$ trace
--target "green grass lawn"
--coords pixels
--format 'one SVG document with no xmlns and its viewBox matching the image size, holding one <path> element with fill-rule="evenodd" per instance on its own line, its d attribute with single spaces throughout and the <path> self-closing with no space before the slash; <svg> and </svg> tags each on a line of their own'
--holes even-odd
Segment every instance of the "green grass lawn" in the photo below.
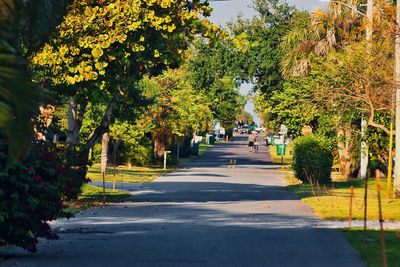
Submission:
<svg viewBox="0 0 400 267">
<path fill-rule="evenodd" d="M 129 168 L 127 167 L 119 166 L 115 168 L 115 178 L 116 182 L 128 182 L 137 183 L 150 182 L 163 175 L 169 174 L 177 168 L 175 168 L 164 170 L 162 168 L 152 167 L 133 167 Z M 102 176 L 100 165 L 95 165 L 90 167 L 89 166 L 87 177 L 92 180 L 98 181 L 102 181 L 103 177 Z M 207 149 L 213 146 L 213 145 L 202 143 L 199 146 L 199 156 L 192 156 L 185 158 L 180 158 L 179 161 L 180 164 L 189 162 L 198 157 L 203 155 Z M 114 167 L 108 167 L 106 173 L 105 177 L 105 181 L 113 181 L 114 177 Z"/>
<path fill-rule="evenodd" d="M 171 173 L 173 169 L 164 170 L 161 168 L 137 167 L 127 168 L 129 167 L 122 167 L 120 166 L 115 168 L 115 176 L 116 182 L 128 182 L 137 183 L 150 182 L 159 177 L 166 174 Z M 90 180 L 102 181 L 103 178 L 101 173 L 101 169 L 99 165 L 95 165 L 89 168 L 87 176 Z M 114 177 L 114 168 L 108 166 L 105 177 L 105 181 L 113 181 Z"/>
<path fill-rule="evenodd" d="M 324 219 L 339 219 L 341 220 L 348 219 L 349 215 L 350 197 L 350 186 L 354 186 L 354 193 L 355 199 L 353 203 L 352 219 L 363 219 L 363 214 L 364 210 L 363 205 L 365 180 L 337 181 L 331 184 L 327 187 L 328 195 L 322 187 L 314 197 L 310 184 L 299 184 L 297 179 L 293 178 L 293 174 L 287 174 L 287 179 L 290 185 L 286 188 L 295 193 L 305 202 L 309 204 L 318 215 Z M 381 191 L 382 201 L 383 218 L 386 220 L 400 220 L 400 199 L 394 199 L 386 200 L 386 179 L 381 179 L 383 190 Z M 367 216 L 369 220 L 379 220 L 378 207 L 377 189 L 375 179 L 369 179 L 368 187 Z"/>
<path fill-rule="evenodd" d="M 293 159 L 292 153 L 293 147 L 290 143 L 290 145 L 287 145 L 286 149 L 285 154 L 283 157 L 283 164 L 286 165 L 290 165 L 292 162 L 292 157 Z M 277 164 L 281 164 L 281 155 L 277 155 L 277 146 L 273 145 L 270 145 L 269 148 L 270 153 L 273 160 L 273 163 Z"/>
<path fill-rule="evenodd" d="M 106 189 L 105 194 L 105 200 L 103 197 L 103 190 L 104 189 L 86 184 L 82 186 L 82 192 L 77 200 L 73 201 L 66 202 L 67 207 L 66 212 L 76 213 L 80 211 L 93 208 L 102 204 L 116 201 L 130 196 L 130 194 L 125 192 L 118 191 L 112 192 L 112 190 Z"/>
<path fill-rule="evenodd" d="M 363 229 L 356 228 L 351 230 L 345 229 L 340 230 L 346 237 L 349 241 L 359 252 L 362 259 L 367 262 L 368 266 L 374 266 L 378 267 L 383 266 L 382 257 L 381 243 L 380 236 L 380 231 L 374 230 L 367 230 L 367 239 L 368 241 L 365 245 L 363 242 Z M 389 267 L 400 267 L 400 229 L 396 230 L 385 230 L 385 240 L 387 263 Z"/>
</svg>

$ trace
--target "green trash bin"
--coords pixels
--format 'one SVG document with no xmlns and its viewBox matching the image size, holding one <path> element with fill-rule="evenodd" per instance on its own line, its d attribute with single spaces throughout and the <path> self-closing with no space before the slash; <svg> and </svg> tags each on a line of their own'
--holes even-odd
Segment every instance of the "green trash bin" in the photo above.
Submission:
<svg viewBox="0 0 400 267">
<path fill-rule="evenodd" d="M 276 145 L 274 139 L 272 135 L 270 138 L 270 144 L 272 145 Z"/>
<path fill-rule="evenodd" d="M 199 153 L 199 143 L 193 143 L 192 151 L 193 155 L 198 155 Z"/>
<path fill-rule="evenodd" d="M 277 155 L 282 155 L 282 145 L 283 147 L 283 155 L 285 155 L 286 150 L 286 146 L 288 145 L 284 144 L 284 146 L 281 144 L 277 145 L 276 144 L 277 150 Z"/>
</svg>

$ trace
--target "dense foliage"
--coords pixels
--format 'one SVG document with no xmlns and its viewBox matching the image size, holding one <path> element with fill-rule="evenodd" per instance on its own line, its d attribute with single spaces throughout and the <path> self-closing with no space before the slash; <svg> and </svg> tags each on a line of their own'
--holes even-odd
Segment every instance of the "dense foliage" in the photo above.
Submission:
<svg viewBox="0 0 400 267">
<path fill-rule="evenodd" d="M 311 135 L 308 135 L 297 138 L 294 144 L 293 155 L 293 162 L 292 166 L 295 172 L 295 177 L 304 182 L 314 183 L 318 182 L 324 184 L 331 182 L 331 170 L 333 163 L 333 151 L 332 147 L 323 136 Z"/>
<path fill-rule="evenodd" d="M 373 21 L 366 20 L 366 8 L 363 1 L 331 1 L 325 10 L 318 9 L 310 13 L 300 11 L 280 0 L 255 0 L 253 5 L 258 15 L 251 20 L 239 19 L 230 25 L 231 31 L 236 37 L 244 35 L 249 42 L 250 49 L 242 55 L 238 54 L 232 65 L 240 66 L 241 70 L 237 75 L 241 80 L 253 80 L 255 93 L 254 100 L 256 109 L 265 126 L 273 131 L 279 131 L 280 125 L 285 124 L 289 131 L 289 135 L 295 138 L 301 135 L 301 129 L 306 125 L 311 126 L 314 133 L 319 133 L 337 144 L 336 160 L 339 164 L 342 175 L 347 178 L 359 176 L 360 156 L 360 140 L 369 140 L 370 168 L 386 172 L 388 163 L 388 139 L 393 90 L 394 42 L 395 29 L 394 16 L 395 7 L 392 2 L 382 1 L 374 1 Z M 365 137 L 361 136 L 361 117 L 366 118 L 368 130 Z M 367 28 L 371 28 L 372 35 L 366 41 Z"/>
<path fill-rule="evenodd" d="M 181 156 L 187 154 L 192 136 L 209 131 L 213 119 L 220 120 L 223 125 L 232 130 L 236 114 L 244 103 L 235 87 L 234 76 L 227 72 L 217 76 L 209 83 L 199 86 L 192 77 L 202 75 L 205 69 L 211 73 L 222 67 L 210 61 L 202 68 L 191 69 L 181 65 L 198 62 L 210 50 L 216 58 L 221 50 L 245 52 L 247 41 L 243 38 L 227 39 L 227 33 L 207 20 L 211 10 L 206 1 L 198 0 L 99 0 L 74 1 L 70 0 L 0 0 L 0 68 L 0 129 L 4 136 L 0 143 L 0 216 L 1 228 L 0 245 L 13 244 L 34 251 L 37 237 L 55 238 L 46 221 L 69 215 L 63 211 L 62 201 L 76 197 L 85 179 L 88 156 L 95 160 L 111 158 L 107 163 L 155 164 L 166 149 L 176 151 L 180 145 Z M 100 139 L 110 133 L 111 139 L 100 148 L 97 144 Z M 201 36 L 201 47 L 192 46 L 194 40 Z"/>
<path fill-rule="evenodd" d="M 64 211 L 63 201 L 76 198 L 82 185 L 86 181 L 87 161 L 86 152 L 76 147 L 55 145 L 41 142 L 34 144 L 28 154 L 21 160 L 6 170 L 5 165 L 7 157 L 7 140 L 3 137 L 0 142 L 0 245 L 15 245 L 20 246 L 33 252 L 36 251 L 37 237 L 43 237 L 50 239 L 58 238 L 56 234 L 52 232 L 47 222 L 60 217 L 69 217 L 70 215 Z"/>
<path fill-rule="evenodd" d="M 203 40 L 196 42 L 187 66 L 187 72 L 190 73 L 190 84 L 198 93 L 203 95 L 204 99 L 212 113 L 214 120 L 219 121 L 229 135 L 232 135 L 236 115 L 240 112 L 241 107 L 244 106 L 245 100 L 239 93 L 237 89 L 236 79 L 240 72 L 238 69 L 235 58 L 246 53 L 248 47 L 247 40 L 242 38 L 244 36 L 240 36 L 232 42 L 220 42 L 213 47 L 209 47 Z"/>
<path fill-rule="evenodd" d="M 43 99 L 41 91 L 37 85 L 32 82 L 31 72 L 29 69 L 29 62 L 27 59 L 40 49 L 44 42 L 46 42 L 57 26 L 60 22 L 66 10 L 66 6 L 71 3 L 71 0 L 0 0 L 0 69 L 0 129 L 7 137 L 9 143 L 8 152 L 7 166 L 13 163 L 27 152 L 30 146 L 32 131 L 32 118 L 38 107 L 39 101 Z"/>
</svg>

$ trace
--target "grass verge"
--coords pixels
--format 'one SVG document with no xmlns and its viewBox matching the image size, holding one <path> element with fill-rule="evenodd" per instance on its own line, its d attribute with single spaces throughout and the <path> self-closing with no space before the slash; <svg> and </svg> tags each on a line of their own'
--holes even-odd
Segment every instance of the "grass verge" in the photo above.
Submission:
<svg viewBox="0 0 400 267">
<path fill-rule="evenodd" d="M 114 181 L 114 172 L 115 174 L 115 181 L 120 182 L 141 183 L 150 182 L 161 176 L 168 174 L 176 170 L 176 168 L 169 169 L 165 170 L 161 168 L 151 167 L 131 167 L 119 166 L 115 168 L 115 171 L 113 167 L 108 167 L 105 176 L 105 181 L 110 182 Z M 102 181 L 103 177 L 101 172 L 101 168 L 98 164 L 93 166 L 89 167 L 87 177 L 92 180 L 97 181 Z M 184 163 L 189 162 L 198 157 L 203 155 L 207 149 L 213 146 L 213 145 L 202 143 L 199 146 L 199 156 L 191 156 L 187 158 L 183 158 L 179 159 L 179 163 Z"/>
<path fill-rule="evenodd" d="M 339 229 L 349 241 L 359 252 L 362 259 L 367 262 L 368 266 L 383 266 L 381 245 L 380 236 L 380 231 L 376 230 L 367 230 L 367 239 L 368 241 L 365 245 L 363 242 L 363 229 L 355 228 L 350 230 L 348 229 Z M 400 229 L 396 230 L 385 230 L 385 236 L 387 264 L 391 267 L 400 267 Z"/>
<path fill-rule="evenodd" d="M 291 165 L 292 163 L 292 157 L 293 159 L 292 152 L 293 147 L 290 143 L 290 145 L 287 145 L 286 149 L 285 154 L 283 157 L 283 164 L 286 165 Z M 281 155 L 277 155 L 277 146 L 273 145 L 270 145 L 269 148 L 270 153 L 274 164 L 281 164 Z"/>
<path fill-rule="evenodd" d="M 352 219 L 363 219 L 364 205 L 364 190 L 365 184 L 364 180 L 358 180 L 334 182 L 327 187 L 326 190 L 322 187 L 318 191 L 315 184 L 312 189 L 310 184 L 299 183 L 297 179 L 293 178 L 293 174 L 287 174 L 287 179 L 290 185 L 287 186 L 287 190 L 294 192 L 305 202 L 309 204 L 318 215 L 324 219 L 332 219 L 343 220 L 348 219 L 349 215 L 350 199 L 350 186 L 354 186 L 354 195 L 352 209 Z M 400 220 L 400 199 L 386 199 L 386 180 L 382 178 L 381 183 L 384 190 L 381 191 L 383 216 L 384 220 Z M 367 218 L 370 220 L 379 220 L 378 207 L 377 188 L 375 179 L 369 179 L 368 186 L 367 213 Z M 315 194 L 313 194 L 313 188 Z"/>
<path fill-rule="evenodd" d="M 116 182 L 126 182 L 137 183 L 150 182 L 159 177 L 160 176 L 170 173 L 174 170 L 172 169 L 164 170 L 160 168 L 136 167 L 129 168 L 127 167 L 122 167 L 120 166 L 115 168 L 115 176 Z M 100 166 L 96 165 L 89 168 L 87 177 L 92 180 L 101 181 L 103 179 Z M 114 168 L 107 168 L 105 177 L 105 181 L 113 181 L 114 177 Z"/>
<path fill-rule="evenodd" d="M 112 190 L 106 189 L 105 198 L 104 200 L 103 195 L 103 190 L 104 189 L 86 184 L 82 186 L 82 192 L 76 201 L 69 201 L 65 203 L 67 206 L 66 211 L 68 212 L 75 213 L 79 212 L 83 210 L 94 208 L 104 204 L 104 202 L 108 203 L 117 201 L 130 196 L 130 194 L 125 192 L 118 191 L 112 192 Z"/>
</svg>

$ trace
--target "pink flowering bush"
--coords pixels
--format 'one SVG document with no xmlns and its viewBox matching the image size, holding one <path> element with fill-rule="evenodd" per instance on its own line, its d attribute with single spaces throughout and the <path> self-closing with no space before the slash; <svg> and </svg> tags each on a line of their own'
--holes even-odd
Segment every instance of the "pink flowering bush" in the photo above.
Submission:
<svg viewBox="0 0 400 267">
<path fill-rule="evenodd" d="M 80 146 L 60 145 L 42 142 L 33 144 L 29 153 L 22 159 L 6 171 L 5 166 L 8 148 L 6 139 L 0 138 L 0 246 L 7 245 L 14 245 L 22 247 L 35 253 L 38 236 L 50 239 L 57 239 L 57 235 L 51 230 L 47 222 L 60 217 L 68 217 L 72 216 L 64 211 L 65 206 L 62 202 L 78 197 L 82 184 L 86 181 L 87 163 L 87 153 Z"/>
</svg>

